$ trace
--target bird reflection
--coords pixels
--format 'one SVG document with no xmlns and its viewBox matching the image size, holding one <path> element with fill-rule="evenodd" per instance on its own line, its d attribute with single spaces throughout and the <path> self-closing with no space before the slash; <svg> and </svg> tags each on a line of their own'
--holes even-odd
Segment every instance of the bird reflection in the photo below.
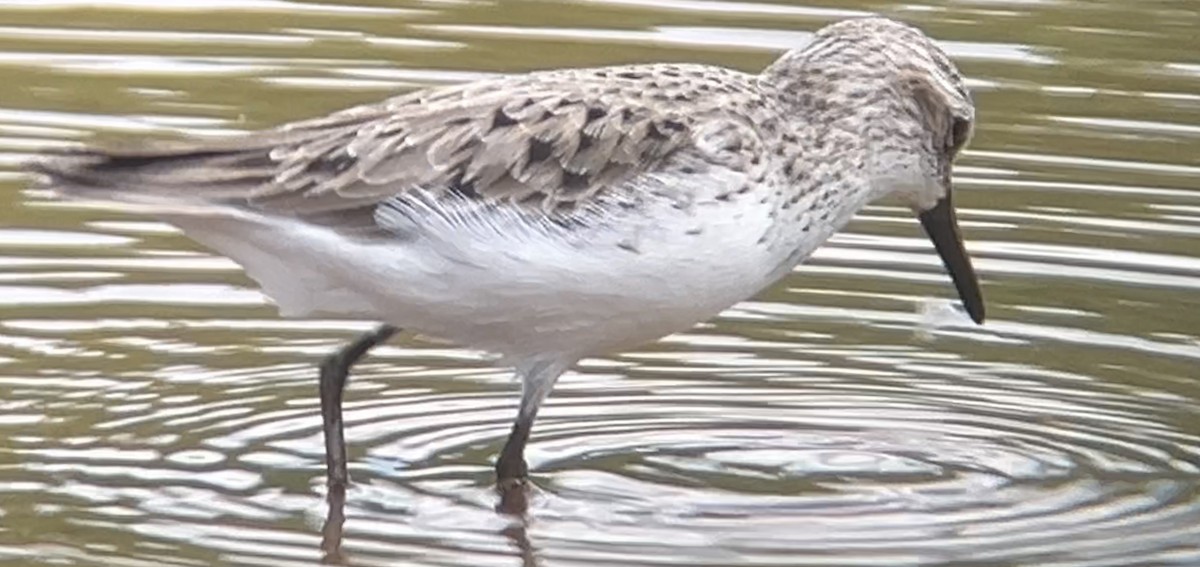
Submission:
<svg viewBox="0 0 1200 567">
<path fill-rule="evenodd" d="M 508 521 L 506 526 L 500 532 L 520 555 L 522 567 L 535 567 L 539 565 L 535 548 L 529 539 L 527 531 L 529 520 L 527 514 L 531 488 L 528 482 L 501 483 L 497 488 L 497 501 L 494 510 Z M 342 550 L 345 516 L 346 491 L 344 486 L 330 486 L 327 495 L 327 513 L 323 527 L 320 548 L 322 553 L 321 564 L 328 565 L 348 565 L 347 559 Z"/>
<path fill-rule="evenodd" d="M 536 550 L 529 539 L 528 532 L 529 519 L 527 515 L 529 498 L 531 494 L 531 485 L 527 480 L 517 482 L 503 482 L 497 485 L 498 500 L 495 509 L 501 515 L 508 516 L 511 521 L 501 532 L 519 553 L 521 558 L 523 567 L 535 567 L 539 565 L 536 554 Z"/>
</svg>

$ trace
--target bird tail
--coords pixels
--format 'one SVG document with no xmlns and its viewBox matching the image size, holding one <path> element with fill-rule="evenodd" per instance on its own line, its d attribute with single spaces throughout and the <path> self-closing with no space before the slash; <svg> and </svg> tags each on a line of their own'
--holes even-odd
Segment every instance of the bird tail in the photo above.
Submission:
<svg viewBox="0 0 1200 567">
<path fill-rule="evenodd" d="M 119 149 L 74 148 L 49 152 L 27 165 L 29 169 L 41 177 L 35 185 L 64 198 L 134 202 L 237 204 L 245 201 L 254 190 L 273 179 L 276 167 L 265 144 L 192 142 Z"/>
</svg>

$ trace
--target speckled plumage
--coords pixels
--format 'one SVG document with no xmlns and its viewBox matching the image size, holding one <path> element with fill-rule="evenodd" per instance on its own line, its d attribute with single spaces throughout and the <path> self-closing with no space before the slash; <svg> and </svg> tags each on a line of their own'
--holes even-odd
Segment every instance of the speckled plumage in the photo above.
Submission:
<svg viewBox="0 0 1200 567">
<path fill-rule="evenodd" d="M 686 328 L 759 291 L 792 269 L 871 200 L 893 192 L 920 214 L 938 208 L 948 247 L 958 236 L 949 202 L 950 165 L 972 132 L 973 106 L 958 72 L 941 50 L 917 29 L 879 17 L 832 24 L 757 75 L 704 65 L 662 64 L 547 71 L 421 91 L 232 139 L 110 150 L 77 149 L 36 165 L 49 186 L 70 197 L 110 199 L 141 208 L 181 227 L 188 235 L 239 262 L 288 315 L 327 315 L 379 320 L 498 354 L 524 378 L 521 422 L 529 422 L 557 377 L 581 357 L 626 347 Z M 971 266 L 960 258 L 956 283 L 964 290 L 960 275 Z M 981 301 L 971 315 L 982 319 Z"/>
</svg>

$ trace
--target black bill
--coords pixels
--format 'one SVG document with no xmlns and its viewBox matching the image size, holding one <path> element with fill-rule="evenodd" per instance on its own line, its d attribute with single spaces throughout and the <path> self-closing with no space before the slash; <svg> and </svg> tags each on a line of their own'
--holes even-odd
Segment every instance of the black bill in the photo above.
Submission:
<svg viewBox="0 0 1200 567">
<path fill-rule="evenodd" d="M 980 286 L 969 257 L 964 247 L 949 193 L 932 208 L 919 214 L 920 221 L 925 231 L 933 243 L 952 279 L 962 302 L 971 319 L 981 325 L 985 317 L 985 307 Z"/>
</svg>

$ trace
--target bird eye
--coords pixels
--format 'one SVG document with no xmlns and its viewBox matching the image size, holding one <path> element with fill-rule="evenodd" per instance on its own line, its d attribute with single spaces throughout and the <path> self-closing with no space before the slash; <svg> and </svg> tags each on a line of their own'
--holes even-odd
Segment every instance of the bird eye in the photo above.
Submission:
<svg viewBox="0 0 1200 567">
<path fill-rule="evenodd" d="M 970 139 L 972 131 L 972 124 L 970 120 L 962 117 L 954 116 L 951 129 L 951 148 L 956 152 L 960 151 Z"/>
</svg>

